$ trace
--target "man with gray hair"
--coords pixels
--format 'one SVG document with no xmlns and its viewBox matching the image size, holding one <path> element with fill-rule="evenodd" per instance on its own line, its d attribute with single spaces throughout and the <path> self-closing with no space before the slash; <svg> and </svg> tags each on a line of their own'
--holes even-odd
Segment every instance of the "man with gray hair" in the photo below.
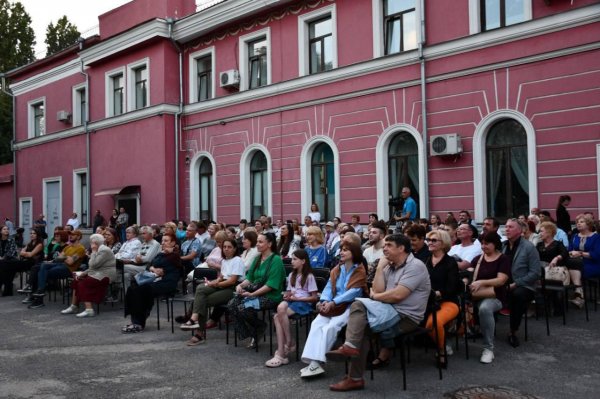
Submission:
<svg viewBox="0 0 600 399">
<path fill-rule="evenodd" d="M 125 277 L 127 282 L 137 274 L 143 272 L 146 268 L 160 251 L 160 244 L 154 239 L 152 227 L 145 225 L 140 228 L 141 238 L 141 245 L 138 252 L 133 259 L 133 263 L 125 264 L 124 267 Z"/>
</svg>

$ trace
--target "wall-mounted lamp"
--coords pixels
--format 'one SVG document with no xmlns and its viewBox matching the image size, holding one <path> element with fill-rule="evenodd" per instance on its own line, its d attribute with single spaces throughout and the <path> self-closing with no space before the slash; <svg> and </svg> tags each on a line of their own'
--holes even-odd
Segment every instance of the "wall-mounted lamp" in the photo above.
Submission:
<svg viewBox="0 0 600 399">
<path fill-rule="evenodd" d="M 189 166 L 191 162 L 191 160 L 189 156 L 186 156 L 185 159 L 185 164 Z"/>
</svg>

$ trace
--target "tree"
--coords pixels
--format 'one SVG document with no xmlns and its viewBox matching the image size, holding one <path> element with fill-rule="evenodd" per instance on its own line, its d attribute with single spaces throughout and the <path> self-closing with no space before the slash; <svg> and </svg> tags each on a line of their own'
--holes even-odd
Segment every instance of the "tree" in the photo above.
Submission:
<svg viewBox="0 0 600 399">
<path fill-rule="evenodd" d="M 35 35 L 31 26 L 32 20 L 22 4 L 19 1 L 12 4 L 7 0 L 0 0 L 0 72 L 5 72 L 34 61 L 35 59 L 34 49 L 35 41 Z M 2 91 L 0 94 L 0 164 L 10 163 L 12 160 L 11 142 L 12 138 L 12 99 Z"/>
<path fill-rule="evenodd" d="M 46 30 L 46 37 L 45 42 L 47 46 L 47 57 L 64 49 L 77 42 L 80 36 L 80 33 L 75 25 L 72 24 L 65 15 L 59 19 L 55 26 L 51 21 Z"/>
</svg>

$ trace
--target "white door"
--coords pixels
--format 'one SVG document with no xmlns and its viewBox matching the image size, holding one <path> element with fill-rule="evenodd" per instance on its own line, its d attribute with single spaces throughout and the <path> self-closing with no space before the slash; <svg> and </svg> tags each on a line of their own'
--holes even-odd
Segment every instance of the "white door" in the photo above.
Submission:
<svg viewBox="0 0 600 399">
<path fill-rule="evenodd" d="M 19 226 L 24 228 L 23 237 L 27 240 L 29 237 L 29 233 L 32 226 L 31 203 L 31 199 L 20 199 L 20 215 Z"/>
<path fill-rule="evenodd" d="M 46 198 L 45 200 L 46 208 L 44 211 L 46 215 L 47 221 L 47 231 L 49 236 L 53 234 L 54 228 L 61 225 L 61 204 L 60 181 L 53 181 L 51 182 L 46 182 Z"/>
</svg>

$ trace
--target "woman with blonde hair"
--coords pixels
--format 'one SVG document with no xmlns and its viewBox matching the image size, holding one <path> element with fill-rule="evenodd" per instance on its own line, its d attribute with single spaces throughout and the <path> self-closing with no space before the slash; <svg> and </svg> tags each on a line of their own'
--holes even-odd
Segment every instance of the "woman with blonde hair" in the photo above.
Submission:
<svg viewBox="0 0 600 399">
<path fill-rule="evenodd" d="M 328 263 L 328 254 L 326 248 L 323 244 L 324 244 L 324 236 L 322 231 L 319 227 L 315 226 L 309 226 L 306 232 L 306 236 L 307 246 L 305 249 L 309 256 L 310 264 L 312 268 L 324 268 Z"/>
</svg>

